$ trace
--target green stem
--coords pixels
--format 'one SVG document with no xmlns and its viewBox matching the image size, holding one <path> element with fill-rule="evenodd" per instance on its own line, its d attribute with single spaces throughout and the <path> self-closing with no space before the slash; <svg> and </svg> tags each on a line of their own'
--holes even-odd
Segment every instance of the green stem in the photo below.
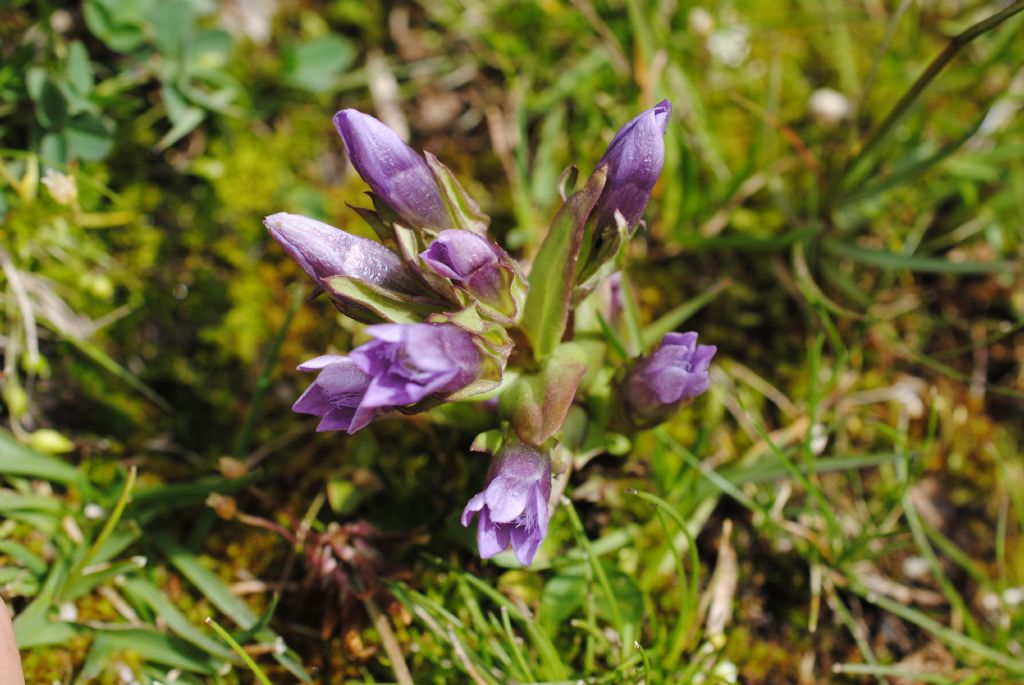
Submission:
<svg viewBox="0 0 1024 685">
<path fill-rule="evenodd" d="M 881 142 L 904 117 L 924 91 L 939 74 L 958 54 L 964 47 L 977 38 L 994 29 L 1007 20 L 1024 10 L 1024 0 L 1019 0 L 994 15 L 971 26 L 952 38 L 940 54 L 933 60 L 905 94 L 871 134 L 848 166 L 841 180 L 840 186 L 845 183 Z"/>
<path fill-rule="evenodd" d="M 305 298 L 305 288 L 295 287 L 292 292 L 292 300 L 284 321 L 276 333 L 270 344 L 247 414 L 234 446 L 234 453 L 236 457 L 242 457 L 247 451 L 255 425 L 259 417 L 263 401 L 271 386 L 272 374 L 277 362 L 282 344 L 294 318 Z"/>
</svg>

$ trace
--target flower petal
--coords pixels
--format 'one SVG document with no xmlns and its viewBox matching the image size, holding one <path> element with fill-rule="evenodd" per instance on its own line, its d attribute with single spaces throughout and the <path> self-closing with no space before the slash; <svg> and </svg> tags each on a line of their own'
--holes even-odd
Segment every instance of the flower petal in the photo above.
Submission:
<svg viewBox="0 0 1024 685">
<path fill-rule="evenodd" d="M 469 501 L 463 511 L 461 518 L 462 527 L 468 527 L 474 515 L 485 507 L 485 497 L 483 491 L 473 496 Z"/>
<path fill-rule="evenodd" d="M 481 557 L 485 559 L 493 557 L 508 548 L 510 537 L 508 524 L 494 523 L 490 518 L 487 508 L 481 510 L 478 522 L 477 538 L 478 550 Z"/>
<path fill-rule="evenodd" d="M 487 486 L 485 492 L 486 502 L 489 510 L 491 519 L 500 523 L 507 523 L 513 521 L 522 514 L 527 505 L 534 482 L 507 477 L 499 475 Z"/>
</svg>

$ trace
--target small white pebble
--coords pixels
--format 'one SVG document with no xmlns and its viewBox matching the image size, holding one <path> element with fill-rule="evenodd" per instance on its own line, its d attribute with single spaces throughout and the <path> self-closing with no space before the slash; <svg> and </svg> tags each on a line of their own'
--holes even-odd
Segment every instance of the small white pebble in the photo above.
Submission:
<svg viewBox="0 0 1024 685">
<path fill-rule="evenodd" d="M 57 203 L 65 206 L 73 203 L 77 198 L 78 192 L 76 179 L 61 172 L 51 169 L 47 169 L 41 181 L 44 186 L 46 186 L 51 196 Z"/>
<path fill-rule="evenodd" d="M 929 564 L 925 558 L 918 556 L 912 556 L 906 558 L 903 562 L 903 572 L 906 577 L 913 580 L 920 580 L 929 574 Z"/>
<path fill-rule="evenodd" d="M 749 30 L 744 24 L 735 24 L 718 30 L 709 35 L 706 42 L 707 49 L 716 60 L 729 67 L 738 67 L 745 61 L 750 52 Z"/>
<path fill-rule="evenodd" d="M 71 12 L 64 10 L 55 10 L 50 16 L 50 25 L 54 32 L 62 34 L 70 31 L 73 26 L 74 21 Z"/>
<path fill-rule="evenodd" d="M 709 11 L 702 7 L 695 7 L 688 13 L 688 22 L 690 30 L 697 36 L 705 37 L 711 34 L 715 27 L 715 22 L 713 17 Z"/>
<path fill-rule="evenodd" d="M 59 618 L 64 622 L 75 622 L 78 618 L 78 611 L 76 605 L 72 602 L 65 602 L 60 605 L 59 610 Z"/>
<path fill-rule="evenodd" d="M 851 111 L 849 100 L 842 93 L 830 88 L 821 88 L 813 92 L 810 98 L 809 107 L 812 117 L 820 124 L 824 126 L 834 126 L 848 117 Z"/>
<path fill-rule="evenodd" d="M 824 425 L 820 423 L 814 423 L 811 429 L 811 434 L 810 449 L 814 455 L 821 455 L 827 446 L 829 437 L 826 429 Z"/>
<path fill-rule="evenodd" d="M 1012 607 L 1016 607 L 1024 603 L 1024 587 L 1016 587 L 1014 588 L 1010 588 L 1005 591 L 1003 595 L 1003 600 Z"/>
<path fill-rule="evenodd" d="M 90 503 L 85 506 L 83 512 L 86 519 L 93 520 L 99 520 L 106 516 L 106 510 L 100 505 L 94 503 Z"/>
</svg>

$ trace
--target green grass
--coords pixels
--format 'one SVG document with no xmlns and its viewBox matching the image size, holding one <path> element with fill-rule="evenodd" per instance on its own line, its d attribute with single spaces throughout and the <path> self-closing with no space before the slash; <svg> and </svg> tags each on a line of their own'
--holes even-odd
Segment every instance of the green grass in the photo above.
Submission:
<svg viewBox="0 0 1024 685">
<path fill-rule="evenodd" d="M 285 7 L 272 24 L 269 47 L 203 34 L 217 23 L 198 3 L 172 3 L 179 23 L 127 18 L 120 34 L 143 36 L 133 47 L 75 12 L 66 31 L 51 7 L 16 2 L 0 13 L 0 226 L 4 428 L 0 433 L 0 592 L 11 608 L 29 682 L 115 682 L 125 668 L 141 683 L 279 682 L 521 683 L 1014 682 L 1024 679 L 1024 602 L 1023 332 L 1024 161 L 1022 2 L 734 2 L 709 5 L 713 38 L 688 4 L 669 2 L 428 2 L 384 12 L 385 5 L 344 0 Z M 666 96 L 675 103 L 662 179 L 629 255 L 625 336 L 585 305 L 575 327 L 580 339 L 606 341 L 619 357 L 652 346 L 667 330 L 696 330 L 718 349 L 712 390 L 656 431 L 607 441 L 611 453 L 588 453 L 585 435 L 563 457 L 570 480 L 533 569 L 519 569 L 508 553 L 482 563 L 455 517 L 484 477 L 487 461 L 467 448 L 491 420 L 469 404 L 379 423 L 355 436 L 313 434 L 313 423 L 287 409 L 304 384 L 295 364 L 326 350 L 346 350 L 355 331 L 302 289 L 301 274 L 265 236 L 259 220 L 276 211 L 314 214 L 356 231 L 363 186 L 342 168 L 329 117 L 341 105 L 376 111 L 366 59 L 381 53 L 416 144 L 438 154 L 492 218 L 492 230 L 519 255 L 534 255 L 558 203 L 558 174 L 573 162 L 587 175 L 620 123 Z M 85 115 L 101 120 L 105 133 L 77 142 L 80 159 L 41 159 Z M 808 98 L 824 86 L 848 97 L 851 116 L 831 124 L 814 118 Z M 39 181 L 47 166 L 75 176 L 79 196 L 60 205 Z M 718 51 L 726 31 L 748 42 L 733 58 Z M 31 66 L 53 85 L 35 92 L 25 80 Z M 327 44 L 337 60 L 302 62 Z M 194 38 L 206 61 L 182 57 Z M 183 44 L 163 33 L 184 26 Z"/>
</svg>

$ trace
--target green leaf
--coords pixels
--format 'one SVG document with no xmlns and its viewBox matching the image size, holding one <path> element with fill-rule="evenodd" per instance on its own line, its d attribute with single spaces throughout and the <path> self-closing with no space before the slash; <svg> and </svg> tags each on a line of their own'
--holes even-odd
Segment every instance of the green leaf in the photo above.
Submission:
<svg viewBox="0 0 1024 685">
<path fill-rule="evenodd" d="M 86 24 L 93 34 L 117 52 L 129 52 L 143 44 L 145 36 L 142 20 L 142 6 L 140 0 L 86 0 L 83 7 L 83 12 Z"/>
<path fill-rule="evenodd" d="M 582 604 L 587 595 L 587 584 L 582 571 L 574 573 L 564 573 L 554 576 L 545 584 L 541 594 L 539 612 L 541 622 L 550 627 L 556 627 L 568 620 Z"/>
<path fill-rule="evenodd" d="M 530 290 L 525 303 L 522 326 L 533 348 L 535 358 L 539 360 L 547 357 L 555 350 L 563 336 L 569 316 L 578 259 L 586 222 L 603 189 L 607 174 L 607 166 L 592 175 L 583 189 L 570 196 L 557 214 L 533 264 L 529 278 Z"/>
<path fill-rule="evenodd" d="M 35 102 L 37 119 L 43 127 L 52 130 L 61 130 L 67 122 L 69 110 L 68 102 L 58 86 L 48 78 L 42 82 L 38 97 Z"/>
<path fill-rule="evenodd" d="M 123 630 L 107 630 L 98 632 L 82 667 L 80 677 L 84 679 L 96 678 L 108 670 L 111 657 L 119 653 L 137 654 L 142 657 L 145 661 L 204 675 L 216 674 L 219 663 L 186 641 L 151 630 L 138 628 L 131 628 Z"/>
<path fill-rule="evenodd" d="M 64 164 L 68 158 L 68 150 L 69 146 L 66 134 L 65 132 L 48 132 L 41 138 L 39 146 L 39 153 L 41 158 L 44 163 Z"/>
<path fill-rule="evenodd" d="M 348 314 L 346 308 L 350 303 L 363 312 L 368 312 L 378 319 L 398 323 L 416 323 L 421 322 L 432 313 L 436 312 L 437 308 L 425 303 L 410 300 L 409 296 L 402 295 L 378 286 L 345 276 L 333 276 L 326 281 L 328 291 L 340 300 L 340 308 Z M 362 321 L 362 318 L 354 317 Z"/>
<path fill-rule="evenodd" d="M 235 661 L 234 655 L 230 650 L 195 626 L 188 619 L 160 589 L 150 581 L 140 578 L 127 578 L 122 585 L 124 590 L 147 604 L 175 634 L 215 657 L 229 661 Z"/>
<path fill-rule="evenodd" d="M 244 630 L 248 630 L 256 626 L 259 618 L 248 605 L 234 595 L 222 580 L 200 563 L 198 558 L 172 542 L 166 536 L 157 536 L 156 541 L 157 547 L 161 550 L 171 564 L 196 587 L 205 598 L 227 617 Z"/>
<path fill-rule="evenodd" d="M 722 279 L 692 299 L 677 306 L 644 328 L 642 332 L 643 348 L 649 349 L 661 340 L 665 334 L 673 331 L 697 312 L 715 299 L 725 290 L 732 285 L 732 280 L 727 277 Z"/>
<path fill-rule="evenodd" d="M 886 251 L 869 249 L 847 244 L 834 239 L 824 239 L 823 245 L 827 251 L 837 256 L 851 259 L 864 264 L 888 270 L 905 270 L 924 273 L 972 275 L 1010 272 L 1012 265 L 1005 261 L 980 262 L 974 261 L 957 262 L 942 258 L 912 255 L 901 255 Z"/>
<path fill-rule="evenodd" d="M 161 0 L 153 17 L 152 25 L 155 31 L 154 39 L 159 50 L 164 53 L 167 58 L 176 59 L 183 54 L 194 23 L 194 16 L 192 4 L 189 0 Z"/>
<path fill-rule="evenodd" d="M 94 87 L 94 76 L 92 66 L 86 49 L 81 41 L 75 40 L 70 43 L 68 50 L 68 55 L 66 63 L 67 82 L 81 95 L 88 95 Z"/>
<path fill-rule="evenodd" d="M 351 42 L 339 36 L 329 35 L 308 40 L 285 51 L 283 75 L 284 81 L 294 87 L 315 92 L 330 90 L 335 84 L 338 76 L 354 63 L 356 52 Z"/>
<path fill-rule="evenodd" d="M 85 480 L 81 473 L 74 467 L 60 459 L 39 453 L 19 443 L 10 432 L 0 429 L 0 474 L 8 476 L 28 477 L 60 483 L 64 485 L 83 485 Z"/>
<path fill-rule="evenodd" d="M 113 139 L 112 134 L 102 120 L 92 114 L 83 114 L 74 118 L 69 124 L 65 130 L 68 143 L 68 157 L 89 161 L 95 161 L 100 160 L 107 156 L 113 146 Z"/>
<path fill-rule="evenodd" d="M 430 152 L 423 152 L 426 160 L 434 176 L 449 213 L 452 218 L 455 227 L 474 232 L 486 237 L 490 220 L 488 216 L 481 211 L 479 206 L 460 184 L 454 174 Z"/>
</svg>

